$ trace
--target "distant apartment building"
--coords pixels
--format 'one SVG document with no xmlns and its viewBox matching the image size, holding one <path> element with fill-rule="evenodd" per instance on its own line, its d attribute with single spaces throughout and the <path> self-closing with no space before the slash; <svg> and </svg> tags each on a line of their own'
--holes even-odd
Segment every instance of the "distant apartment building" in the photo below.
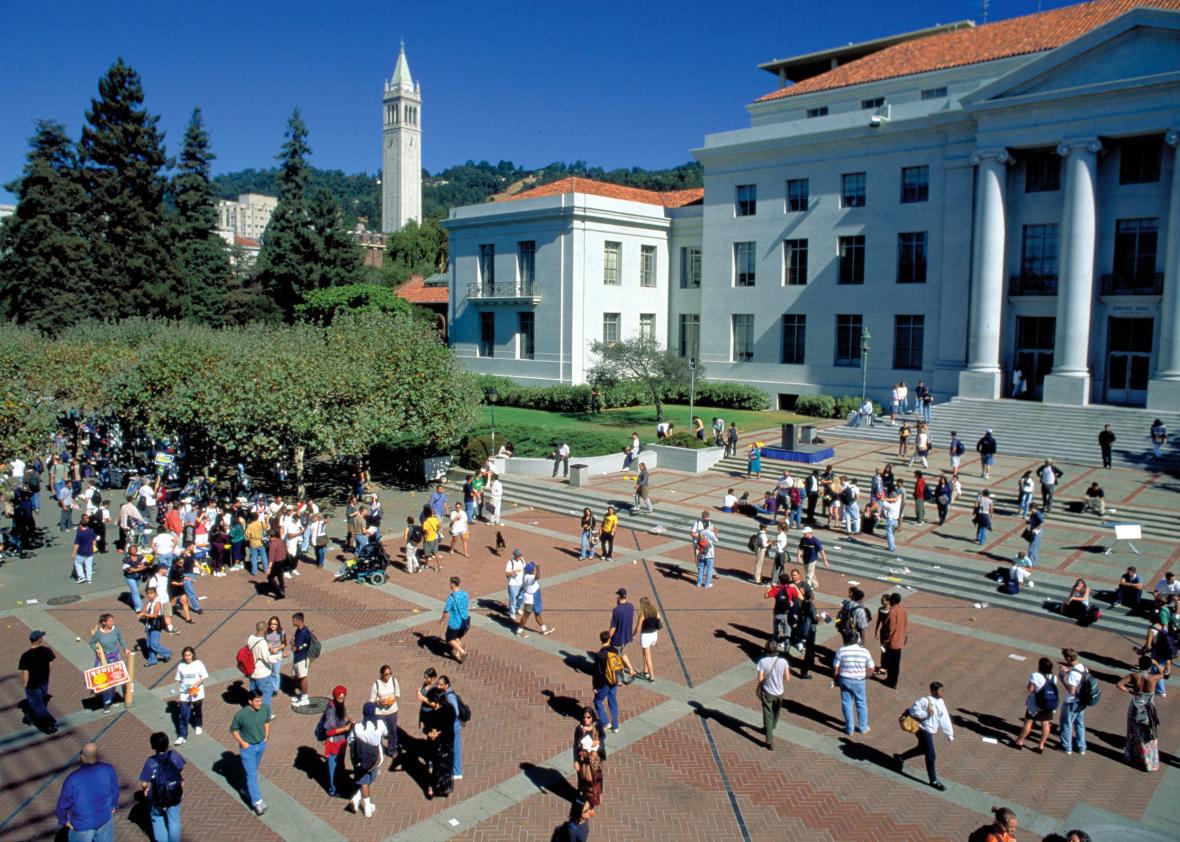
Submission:
<svg viewBox="0 0 1180 842">
<path fill-rule="evenodd" d="M 248 193 L 239 195 L 237 200 L 217 200 L 218 220 L 218 233 L 232 246 L 235 237 L 242 237 L 253 240 L 260 240 L 278 203 L 278 198 L 259 194 Z"/>
</svg>

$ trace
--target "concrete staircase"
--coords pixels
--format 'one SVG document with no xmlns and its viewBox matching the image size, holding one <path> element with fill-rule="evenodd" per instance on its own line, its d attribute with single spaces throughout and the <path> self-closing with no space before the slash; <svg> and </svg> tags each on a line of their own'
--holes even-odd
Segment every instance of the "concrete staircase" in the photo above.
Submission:
<svg viewBox="0 0 1180 842">
<path fill-rule="evenodd" d="M 1047 572 L 1036 575 L 1037 589 L 1025 589 L 1015 597 L 998 593 L 996 583 L 986 575 L 997 567 L 997 561 L 978 561 L 905 550 L 890 555 L 877 539 L 857 539 L 820 529 L 816 532 L 824 543 L 833 570 L 869 585 L 878 580 L 909 591 L 934 593 L 974 603 L 987 603 L 992 608 L 1001 607 L 1043 617 L 1055 617 L 1070 624 L 1074 621 L 1046 611 L 1045 602 L 1061 600 L 1073 581 L 1073 577 Z M 600 516 L 608 503 L 621 511 L 616 557 L 627 558 L 633 553 L 626 540 L 629 529 L 648 533 L 657 527 L 671 540 L 681 538 L 686 542 L 696 514 L 659 504 L 652 515 L 631 516 L 628 512 L 630 501 L 588 489 L 577 489 L 540 480 L 506 478 L 504 499 L 523 505 L 576 516 L 587 505 Z M 748 537 L 758 529 L 754 519 L 717 512 L 712 516 L 719 529 L 720 546 L 739 552 L 752 571 L 752 556 L 747 547 Z M 1139 637 L 1145 633 L 1147 623 L 1119 608 L 1109 610 L 1105 608 L 1098 627 Z M 829 595 L 842 596 L 846 588 L 844 581 L 821 571 L 821 578 Z M 791 547 L 797 543 L 798 534 L 793 530 Z M 770 471 L 764 460 L 764 476 Z M 909 573 L 891 573 L 908 569 Z"/>
<path fill-rule="evenodd" d="M 941 464 L 947 451 L 950 431 L 956 430 L 968 449 L 963 459 L 967 465 L 977 458 L 973 446 L 986 429 L 991 428 L 998 443 L 1000 455 L 1019 455 L 1087 465 L 1102 465 L 1096 436 L 1108 422 L 1117 438 L 1113 450 L 1113 464 L 1124 467 L 1138 467 L 1180 474 L 1180 414 L 1100 405 L 1077 407 L 1011 400 L 988 401 L 954 398 L 950 402 L 934 405 L 930 429 Z M 902 415 L 895 426 L 890 426 L 887 414 L 883 424 L 879 421 L 872 427 L 831 426 L 823 430 L 824 438 L 839 437 L 896 443 Z M 1153 458 L 1148 431 L 1157 416 L 1163 420 L 1169 431 L 1170 440 L 1165 446 L 1162 459 Z M 920 418 L 916 412 L 903 416 L 913 427 Z"/>
</svg>

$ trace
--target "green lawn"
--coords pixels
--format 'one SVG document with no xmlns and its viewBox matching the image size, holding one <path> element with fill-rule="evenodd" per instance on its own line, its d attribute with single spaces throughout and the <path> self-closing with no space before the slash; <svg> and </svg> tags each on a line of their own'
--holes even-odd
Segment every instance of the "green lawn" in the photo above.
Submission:
<svg viewBox="0 0 1180 842">
<path fill-rule="evenodd" d="M 518 456 L 548 456 L 556 439 L 564 439 L 569 443 L 575 456 L 600 455 L 620 451 L 629 444 L 631 431 L 637 431 L 643 443 L 654 441 L 656 418 L 654 405 L 604 410 L 601 414 L 552 412 L 514 407 L 495 407 L 497 446 L 506 440 L 513 442 Z M 722 410 L 710 407 L 695 407 L 694 412 L 705 422 L 707 434 L 714 416 L 721 417 L 727 423 L 736 422 L 741 432 L 776 428 L 783 423 L 814 423 L 816 419 L 787 412 L 738 410 Z M 691 430 L 688 405 L 664 405 L 665 417 L 673 422 L 675 431 Z M 480 433 L 490 432 L 492 409 L 485 405 Z"/>
</svg>

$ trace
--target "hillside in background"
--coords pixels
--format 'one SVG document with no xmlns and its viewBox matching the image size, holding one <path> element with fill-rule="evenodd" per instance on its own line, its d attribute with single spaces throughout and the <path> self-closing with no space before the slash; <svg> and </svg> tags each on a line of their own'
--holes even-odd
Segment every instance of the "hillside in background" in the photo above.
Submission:
<svg viewBox="0 0 1180 842">
<path fill-rule="evenodd" d="M 649 170 L 640 168 L 605 170 L 580 161 L 572 163 L 557 162 L 537 170 L 526 170 L 508 161 L 497 163 L 469 161 L 446 169 L 435 175 L 423 171 L 423 194 L 424 212 L 428 219 L 445 218 L 452 207 L 485 202 L 500 194 L 510 194 L 571 176 L 577 176 L 629 186 L 661 191 L 703 186 L 701 166 L 693 162 L 669 169 Z M 344 210 L 350 227 L 360 217 L 367 217 L 371 229 L 378 227 L 380 219 L 380 186 L 376 175 L 345 173 L 339 170 L 320 170 L 310 169 L 309 194 L 324 186 L 337 198 Z M 219 198 L 233 199 L 242 193 L 254 192 L 273 196 L 278 194 L 278 168 L 264 170 L 249 169 L 215 176 L 213 182 L 214 191 Z"/>
</svg>

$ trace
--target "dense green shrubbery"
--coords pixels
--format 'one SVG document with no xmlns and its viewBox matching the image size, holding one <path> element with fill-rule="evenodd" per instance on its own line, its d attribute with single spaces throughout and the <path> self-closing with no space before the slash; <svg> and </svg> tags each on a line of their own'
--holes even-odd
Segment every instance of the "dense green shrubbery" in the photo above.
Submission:
<svg viewBox="0 0 1180 842">
<path fill-rule="evenodd" d="M 552 453 L 557 442 L 563 439 L 570 445 L 572 463 L 580 458 L 621 452 L 628 443 L 630 438 L 622 434 L 587 429 L 568 435 L 525 425 L 510 424 L 503 426 L 497 425 L 496 440 L 496 451 L 507 442 L 512 442 L 516 457 L 548 458 Z M 459 444 L 456 457 L 462 466 L 474 468 L 483 464 L 491 451 L 491 442 L 489 433 L 464 437 Z"/>
<path fill-rule="evenodd" d="M 693 449 L 702 449 L 711 445 L 707 442 L 697 438 L 690 432 L 683 431 L 679 432 L 675 432 L 665 440 L 656 444 Z"/>
<path fill-rule="evenodd" d="M 799 414 L 823 418 L 847 418 L 849 414 L 859 411 L 861 404 L 861 398 L 856 395 L 847 395 L 836 397 L 825 395 L 801 395 L 796 399 L 795 410 Z M 874 414 L 880 414 L 882 410 L 880 405 L 873 402 Z"/>
<path fill-rule="evenodd" d="M 497 405 L 560 412 L 589 412 L 591 404 L 591 387 L 559 385 L 544 387 L 521 386 L 509 378 L 482 374 L 477 380 L 485 395 L 494 386 L 497 391 Z M 696 385 L 695 402 L 697 406 L 755 410 L 769 409 L 769 396 L 757 388 L 740 384 L 703 382 Z M 625 381 L 600 388 L 604 408 L 648 405 L 651 401 L 651 396 L 643 384 L 631 381 Z M 688 403 L 689 388 L 669 385 L 660 397 L 668 403 Z"/>
</svg>

